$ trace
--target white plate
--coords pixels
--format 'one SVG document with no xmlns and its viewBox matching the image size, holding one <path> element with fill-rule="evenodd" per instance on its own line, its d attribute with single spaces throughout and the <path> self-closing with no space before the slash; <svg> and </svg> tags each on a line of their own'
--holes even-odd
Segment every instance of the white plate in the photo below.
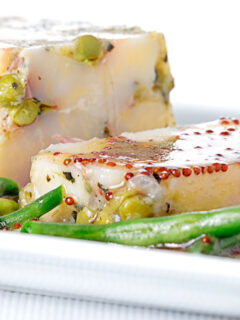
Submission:
<svg viewBox="0 0 240 320">
<path fill-rule="evenodd" d="M 88 298 L 138 305 L 168 308 L 176 310 L 185 310 L 210 314 L 220 314 L 236 316 L 240 314 L 240 266 L 239 261 L 226 258 L 201 256 L 184 253 L 141 248 L 136 248 L 95 242 L 4 232 L 0 232 L 0 288 L 18 291 L 45 293 L 59 296 Z"/>
<path fill-rule="evenodd" d="M 0 232 L 0 289 L 9 289 L 17 291 L 45 293 L 57 296 L 74 297 L 80 297 L 136 305 L 166 308 L 212 314 L 239 316 L 240 312 L 240 261 L 232 259 L 150 249 L 138 248 L 87 241 L 4 232 Z M 187 122 L 199 120 L 211 120 L 223 113 L 222 110 L 207 113 L 198 109 L 193 110 L 184 116 L 184 108 L 178 107 L 177 118 L 182 122 Z M 233 111 L 228 114 L 237 116 Z"/>
</svg>

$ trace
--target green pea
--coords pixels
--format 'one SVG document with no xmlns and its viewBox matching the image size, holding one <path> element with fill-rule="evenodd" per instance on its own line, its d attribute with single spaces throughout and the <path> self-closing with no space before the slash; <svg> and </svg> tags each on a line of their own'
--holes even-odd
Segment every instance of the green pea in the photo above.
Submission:
<svg viewBox="0 0 240 320">
<path fill-rule="evenodd" d="M 101 41 L 95 37 L 91 35 L 85 35 L 80 37 L 76 40 L 74 54 L 74 58 L 79 61 L 84 62 L 93 62 L 100 58 L 101 58 L 102 54 L 103 54 L 103 50 Z"/>
<path fill-rule="evenodd" d="M 3 75 L 0 79 L 0 104 L 5 107 L 18 104 L 22 101 L 25 91 L 23 86 L 17 75 L 13 74 L 9 74 L 7 75 Z"/>
<path fill-rule="evenodd" d="M 16 107 L 11 115 L 12 119 L 15 124 L 19 126 L 23 126 L 28 125 L 34 122 L 38 115 L 39 109 L 37 103 L 30 99 L 28 100 L 26 100 L 21 104 Z"/>
<path fill-rule="evenodd" d="M 121 220 L 125 220 L 141 218 L 152 216 L 152 205 L 146 203 L 142 200 L 140 196 L 136 195 L 125 199 L 125 200 L 122 204 L 119 209 L 119 214 L 121 218 Z"/>
<path fill-rule="evenodd" d="M 19 207 L 18 203 L 12 200 L 3 198 L 0 198 L 0 216 L 2 216 L 13 212 L 19 209 Z"/>
</svg>

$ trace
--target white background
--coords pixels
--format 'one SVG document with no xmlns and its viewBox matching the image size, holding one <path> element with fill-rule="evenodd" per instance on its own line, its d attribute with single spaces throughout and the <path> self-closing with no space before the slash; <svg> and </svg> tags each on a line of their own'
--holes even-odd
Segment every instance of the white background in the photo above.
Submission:
<svg viewBox="0 0 240 320">
<path fill-rule="evenodd" d="M 89 21 L 98 25 L 138 25 L 144 29 L 162 31 L 166 37 L 169 54 L 169 59 L 176 86 L 171 95 L 171 100 L 175 107 L 182 105 L 189 108 L 201 110 L 218 110 L 227 115 L 230 110 L 240 114 L 239 80 L 240 68 L 240 1 L 234 0 L 203 0 L 199 1 L 189 0 L 144 0 L 86 0 L 82 1 L 64 0 L 33 0 L 29 1 L 23 0 L 0 0 L 0 16 L 25 16 L 33 19 L 46 18 Z M 141 317 L 134 311 L 127 318 L 127 312 L 122 313 L 117 309 L 117 315 L 113 316 L 113 312 L 104 305 L 104 317 L 100 307 L 84 305 L 79 302 L 35 296 L 28 296 L 24 294 L 5 294 L 0 291 L 1 305 L 1 319 L 46 319 L 43 315 L 47 315 L 48 319 L 90 319 L 89 314 L 94 312 L 94 319 L 156 319 L 150 312 L 146 316 L 141 309 Z M 158 318 L 178 319 L 183 318 L 181 313 L 173 313 L 171 317 L 166 313 L 162 317 L 158 314 Z M 238 300 L 240 292 L 232 290 Z M 200 267 L 199 263 L 191 269 L 196 272 L 196 267 Z M 199 315 L 191 319 L 200 319 Z M 216 283 L 217 291 L 220 283 Z M 232 276 L 229 272 L 227 279 Z M 24 248 L 31 248 L 30 244 Z M 226 292 L 220 290 L 218 294 Z M 229 302 L 236 301 L 230 298 Z M 1 267 L 6 266 L 2 262 Z M 215 270 L 220 272 L 221 268 Z M 28 271 L 22 269 L 29 275 Z M 39 278 L 34 274 L 35 279 Z M 17 278 L 21 279 L 18 274 Z"/>
<path fill-rule="evenodd" d="M 41 18 L 52 18 L 56 19 L 89 21 L 98 25 L 137 25 L 145 29 L 162 31 L 166 37 L 169 54 L 171 69 L 175 79 L 175 87 L 171 95 L 171 100 L 174 105 L 190 106 L 194 108 L 199 107 L 205 109 L 209 107 L 221 110 L 226 114 L 228 110 L 240 111 L 239 85 L 240 63 L 240 1 L 234 0 L 203 0 L 199 1 L 189 0 L 166 1 L 156 0 L 123 0 L 119 1 L 109 0 L 80 0 L 76 1 L 70 0 L 60 1 L 51 0 L 31 1 L 22 0 L 14 1 L 0 0 L 1 5 L 0 16 L 15 15 L 25 16 L 36 19 Z"/>
</svg>

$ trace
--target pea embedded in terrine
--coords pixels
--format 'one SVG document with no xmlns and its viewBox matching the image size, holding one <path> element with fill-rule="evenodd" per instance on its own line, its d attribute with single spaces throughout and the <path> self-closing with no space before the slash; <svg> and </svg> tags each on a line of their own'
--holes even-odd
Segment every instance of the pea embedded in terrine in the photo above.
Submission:
<svg viewBox="0 0 240 320">
<path fill-rule="evenodd" d="M 7 176 L 16 180 L 21 184 L 26 183 L 30 164 L 30 157 L 54 141 L 54 136 L 72 136 L 87 139 L 97 136 L 116 135 L 123 131 L 136 131 L 174 125 L 174 120 L 169 102 L 169 92 L 173 86 L 173 79 L 170 73 L 165 41 L 162 34 L 153 32 L 147 33 L 136 28 L 128 29 L 123 28 L 101 29 L 79 23 L 74 23 L 62 25 L 48 21 L 42 21 L 36 24 L 31 24 L 23 19 L 1 19 L 0 26 L 0 137 L 1 141 L 0 156 L 0 176 Z"/>
</svg>

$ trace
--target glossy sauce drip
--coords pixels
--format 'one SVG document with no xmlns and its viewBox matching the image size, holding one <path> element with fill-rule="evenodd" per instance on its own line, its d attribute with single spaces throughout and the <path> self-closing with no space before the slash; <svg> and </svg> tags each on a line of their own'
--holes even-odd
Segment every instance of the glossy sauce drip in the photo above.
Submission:
<svg viewBox="0 0 240 320">
<path fill-rule="evenodd" d="M 239 126 L 229 118 L 225 126 L 225 121 L 221 120 L 214 126 L 208 127 L 204 125 L 179 131 L 178 135 L 170 137 L 168 136 L 159 142 L 154 141 L 150 139 L 145 142 L 135 141 L 124 137 L 110 138 L 104 140 L 100 140 L 103 145 L 99 151 L 93 151 L 97 162 L 112 167 L 119 165 L 123 165 L 130 170 L 131 168 L 147 170 L 146 174 L 150 172 L 153 167 L 163 168 L 165 172 L 167 167 L 168 169 L 189 168 L 197 167 L 192 170 L 195 174 L 199 174 L 200 167 L 207 167 L 205 171 L 211 173 L 214 171 L 218 172 L 223 168 L 222 172 L 227 168 L 221 164 L 225 165 L 240 161 L 240 135 Z M 85 163 L 93 162 L 91 154 L 84 154 Z M 183 170 L 183 175 L 187 176 L 191 175 L 190 170 Z M 172 171 L 174 176 L 178 177 L 181 173 L 177 171 Z M 221 134 L 228 131 L 228 135 Z M 231 128 L 230 132 L 227 127 Z"/>
<path fill-rule="evenodd" d="M 134 175 L 138 173 L 146 175 L 158 174 L 160 180 L 165 180 L 170 176 L 176 178 L 202 174 L 212 174 L 216 172 L 226 172 L 230 163 L 240 163 L 240 130 L 237 119 L 225 118 L 214 122 L 190 127 L 181 127 L 177 130 L 170 131 L 163 131 L 164 136 L 160 130 L 156 135 L 153 129 L 153 137 L 143 139 L 139 139 L 138 134 L 132 134 L 131 136 L 141 141 L 130 140 L 127 133 L 125 138 L 122 136 L 96 140 L 88 144 L 88 152 L 71 155 L 57 152 L 62 150 L 54 150 L 53 155 L 56 161 L 60 161 L 66 166 L 70 165 L 85 166 L 92 164 L 104 166 L 113 169 L 120 167 L 124 167 L 129 172 Z M 228 132 L 229 134 L 223 136 L 222 132 Z M 130 179 L 130 174 L 126 176 L 126 180 Z"/>
<path fill-rule="evenodd" d="M 130 163 L 132 165 L 140 162 L 145 165 L 152 164 L 152 162 L 164 162 L 168 160 L 170 152 L 173 151 L 174 146 L 172 142 L 170 142 L 159 144 L 152 142 L 137 142 L 132 140 L 126 139 L 121 139 L 115 138 L 114 144 L 111 139 L 111 144 L 112 148 L 110 149 L 104 148 L 103 152 L 100 152 L 100 157 L 110 159 L 114 159 L 116 163 L 122 164 L 122 163 L 126 164 Z"/>
</svg>

